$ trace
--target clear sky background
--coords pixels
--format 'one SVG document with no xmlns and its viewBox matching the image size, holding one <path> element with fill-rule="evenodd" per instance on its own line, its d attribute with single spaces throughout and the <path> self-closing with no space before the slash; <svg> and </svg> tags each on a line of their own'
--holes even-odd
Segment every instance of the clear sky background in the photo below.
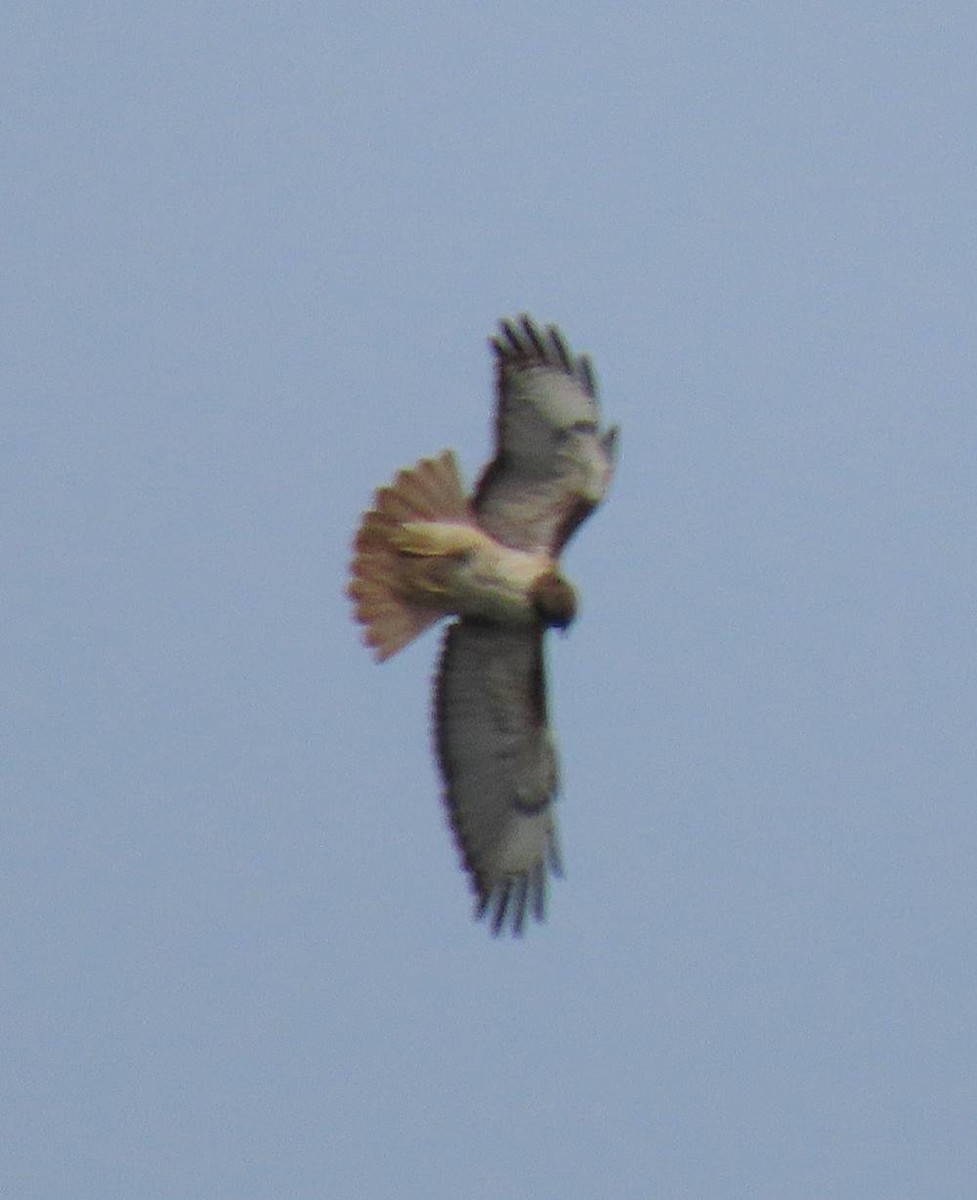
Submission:
<svg viewBox="0 0 977 1200">
<path fill-rule="evenodd" d="M 324 4 L 10 4 L 0 49 L 3 110 L 0 727 L 0 1193 L 18 1200 L 423 1198 L 892 1200 L 973 1196 L 977 1187 L 977 869 L 975 627 L 977 496 L 977 11 L 972 3 Z M 594 354 L 607 418 L 622 425 L 622 460 L 610 499 L 572 544 L 566 566 L 582 592 L 582 619 L 550 648 L 551 691 L 565 774 L 560 813 L 567 878 L 552 888 L 550 920 L 514 944 L 476 925 L 440 809 L 427 716 L 437 634 L 378 668 L 359 644 L 342 592 L 351 533 L 372 489 L 414 459 L 453 445 L 471 479 L 490 452 L 491 374 L 486 339 L 498 317 L 525 310 L 561 325 L 574 347 Z"/>
</svg>

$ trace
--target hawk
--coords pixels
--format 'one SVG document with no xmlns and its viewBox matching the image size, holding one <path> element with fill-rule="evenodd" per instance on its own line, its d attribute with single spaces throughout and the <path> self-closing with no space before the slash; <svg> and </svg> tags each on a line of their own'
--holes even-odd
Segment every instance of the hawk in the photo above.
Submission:
<svg viewBox="0 0 977 1200">
<path fill-rule="evenodd" d="M 492 931 L 522 934 L 527 911 L 538 921 L 544 919 L 548 873 L 562 874 L 553 807 L 558 787 L 557 755 L 547 715 L 543 636 L 548 627 L 566 629 L 576 614 L 575 592 L 560 570 L 559 557 L 569 538 L 605 496 L 615 465 L 616 428 L 601 431 L 594 373 L 587 355 L 573 355 L 559 330 L 524 317 L 500 322 L 499 333 L 489 340 L 495 357 L 496 399 L 495 454 L 468 498 L 451 450 L 400 471 L 389 486 L 378 489 L 357 531 L 348 593 L 377 661 L 389 658 L 445 615 L 458 617 L 446 629 L 435 683 L 434 706 L 435 743 L 450 824 L 476 897 L 476 917 L 490 916 Z"/>
</svg>

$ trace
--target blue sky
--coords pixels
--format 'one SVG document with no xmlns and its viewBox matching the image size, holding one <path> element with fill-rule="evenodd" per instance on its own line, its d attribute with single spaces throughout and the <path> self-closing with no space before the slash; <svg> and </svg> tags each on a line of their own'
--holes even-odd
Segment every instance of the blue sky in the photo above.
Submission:
<svg viewBox="0 0 977 1200">
<path fill-rule="evenodd" d="M 3 983 L 0 1191 L 25 1200 L 220 1197 L 829 1198 L 963 1197 L 977 1180 L 975 661 L 977 191 L 973 5 L 933 4 L 457 5 L 13 5 L 0 51 L 3 127 L 2 545 L 0 895 Z M 622 425 L 622 461 L 612 494 L 566 555 L 583 600 L 581 620 L 550 648 L 551 696 L 564 767 L 560 816 L 567 877 L 552 888 L 550 921 L 513 945 L 476 926 L 439 805 L 428 722 L 435 633 L 379 668 L 359 645 L 342 593 L 351 533 L 372 489 L 415 458 L 454 446 L 471 480 L 490 451 L 491 379 L 486 339 L 498 317 L 523 311 L 560 324 L 575 348 L 593 353 L 607 418 Z"/>
</svg>

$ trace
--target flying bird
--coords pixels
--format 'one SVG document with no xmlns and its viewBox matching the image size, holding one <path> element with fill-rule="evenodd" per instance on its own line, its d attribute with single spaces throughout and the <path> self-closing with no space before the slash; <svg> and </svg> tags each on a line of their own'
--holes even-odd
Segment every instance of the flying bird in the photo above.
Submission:
<svg viewBox="0 0 977 1200">
<path fill-rule="evenodd" d="M 548 873 L 562 874 L 553 806 L 558 788 L 557 754 L 547 716 L 543 637 L 547 627 L 566 628 L 576 615 L 575 591 L 560 570 L 559 557 L 571 535 L 603 499 L 614 470 L 617 429 L 600 430 L 596 382 L 588 356 L 572 354 L 559 330 L 524 317 L 502 321 L 490 343 L 495 357 L 496 404 L 495 454 L 468 498 L 451 450 L 400 471 L 389 486 L 379 488 L 357 531 L 348 592 L 367 643 L 382 662 L 444 616 L 458 617 L 446 629 L 435 682 L 434 705 L 435 743 L 450 824 L 476 896 L 476 917 L 489 915 L 493 932 L 523 933 L 527 910 L 537 922 L 544 919 Z"/>
</svg>

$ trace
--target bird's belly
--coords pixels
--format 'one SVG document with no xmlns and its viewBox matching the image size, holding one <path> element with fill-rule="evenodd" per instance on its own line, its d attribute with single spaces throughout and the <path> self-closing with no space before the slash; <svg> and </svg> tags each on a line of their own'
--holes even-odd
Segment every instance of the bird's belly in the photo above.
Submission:
<svg viewBox="0 0 977 1200">
<path fill-rule="evenodd" d="M 514 550 L 493 543 L 471 556 L 469 560 L 458 564 L 457 579 L 458 612 L 463 616 L 478 617 L 507 625 L 525 625 L 537 620 L 535 608 L 530 598 L 531 585 L 553 565 L 547 555 Z"/>
</svg>

